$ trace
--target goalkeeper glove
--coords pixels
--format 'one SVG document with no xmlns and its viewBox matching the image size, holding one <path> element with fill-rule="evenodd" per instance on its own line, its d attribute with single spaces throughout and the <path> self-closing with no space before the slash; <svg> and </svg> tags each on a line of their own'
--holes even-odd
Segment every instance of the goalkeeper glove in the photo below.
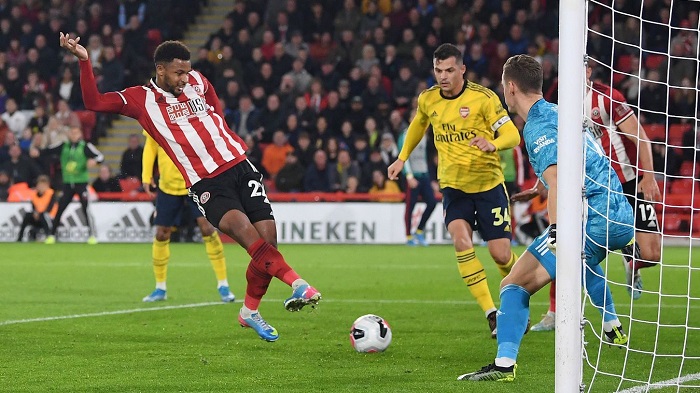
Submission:
<svg viewBox="0 0 700 393">
<path fill-rule="evenodd" d="M 547 240 L 547 245 L 551 250 L 555 250 L 556 248 L 556 224 L 551 224 L 549 230 L 549 232 Z"/>
</svg>

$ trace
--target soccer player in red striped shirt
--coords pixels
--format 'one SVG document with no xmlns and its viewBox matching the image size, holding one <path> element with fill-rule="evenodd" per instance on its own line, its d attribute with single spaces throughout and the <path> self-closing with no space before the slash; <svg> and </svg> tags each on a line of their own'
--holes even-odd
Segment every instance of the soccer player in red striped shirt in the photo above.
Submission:
<svg viewBox="0 0 700 393">
<path fill-rule="evenodd" d="M 144 129 L 165 151 L 183 175 L 191 197 L 209 221 L 244 247 L 252 258 L 246 271 L 247 285 L 245 300 L 238 317 L 240 325 L 254 329 L 263 340 L 276 341 L 279 336 L 276 329 L 269 325 L 260 315 L 258 307 L 274 276 L 294 288 L 292 296 L 283 303 L 288 311 L 298 311 L 306 305 L 316 305 L 321 298 L 321 294 L 298 275 L 286 262 L 276 248 L 276 228 L 273 213 L 259 172 L 245 157 L 246 144 L 226 124 L 220 102 L 210 82 L 200 73 L 191 69 L 190 50 L 179 41 L 165 41 L 157 47 L 154 54 L 156 75 L 147 85 L 130 87 L 118 92 L 99 93 L 86 48 L 79 44 L 80 38 L 60 33 L 60 44 L 79 59 L 81 88 L 86 108 L 95 111 L 118 113 L 136 119 Z"/>
</svg>

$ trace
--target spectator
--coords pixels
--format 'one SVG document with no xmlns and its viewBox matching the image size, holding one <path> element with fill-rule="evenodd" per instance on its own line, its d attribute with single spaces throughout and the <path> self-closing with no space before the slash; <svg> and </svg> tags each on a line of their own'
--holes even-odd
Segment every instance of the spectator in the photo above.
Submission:
<svg viewBox="0 0 700 393">
<path fill-rule="evenodd" d="M 362 176 L 360 180 L 360 184 L 359 189 L 360 192 L 368 192 L 373 185 L 373 172 L 378 171 L 382 173 L 387 173 L 387 165 L 382 159 L 381 153 L 379 149 L 371 149 L 368 160 L 364 161 L 364 165 L 362 167 Z"/>
<path fill-rule="evenodd" d="M 54 191 L 50 186 L 50 181 L 47 175 L 40 175 L 37 180 L 36 189 L 32 191 L 31 195 L 32 211 L 25 213 L 23 220 L 21 224 L 17 241 L 22 242 L 24 233 L 27 227 L 30 226 L 29 238 L 30 242 L 36 240 L 37 230 L 42 229 L 48 237 L 50 234 L 50 225 L 52 219 L 51 212 L 55 213 L 56 204 L 56 200 L 54 196 Z"/>
<path fill-rule="evenodd" d="M 32 130 L 32 134 L 42 133 L 49 121 L 49 117 L 46 113 L 46 110 L 43 105 L 37 105 L 34 109 L 34 115 L 29 119 L 29 123 L 26 127 Z"/>
<path fill-rule="evenodd" d="M 30 158 L 23 154 L 21 149 L 18 144 L 14 144 L 9 147 L 9 154 L 10 160 L 4 163 L 0 168 L 2 170 L 9 174 L 14 184 L 21 183 L 26 183 L 30 188 L 34 185 L 37 178 L 41 173 L 39 168 L 35 162 Z"/>
<path fill-rule="evenodd" d="M 119 181 L 116 177 L 112 176 L 112 170 L 108 164 L 101 164 L 99 170 L 98 177 L 92 184 L 94 191 L 98 193 L 107 192 L 121 192 L 122 190 Z"/>
<path fill-rule="evenodd" d="M 361 171 L 357 162 L 353 161 L 349 151 L 345 149 L 341 149 L 338 153 L 337 164 L 337 171 L 338 175 L 337 177 L 338 183 L 336 188 L 341 191 L 349 193 L 353 193 L 356 192 L 358 183 L 361 176 Z"/>
<path fill-rule="evenodd" d="M 380 202 L 400 202 L 403 200 L 403 196 L 399 187 L 395 181 L 386 179 L 385 171 L 375 170 L 372 173 L 372 178 L 373 184 L 368 193 L 374 197 L 374 199 Z"/>
<path fill-rule="evenodd" d="M 288 153 L 294 152 L 294 148 L 289 144 L 288 139 L 283 130 L 276 130 L 273 135 L 273 143 L 265 148 L 262 155 L 262 165 L 265 169 L 270 177 L 274 180 L 277 174 L 285 164 Z"/>
<path fill-rule="evenodd" d="M 660 81 L 660 76 L 658 71 L 653 69 L 648 72 L 647 79 L 642 81 L 642 87 L 640 91 L 639 107 L 640 109 L 640 117 L 643 123 L 655 123 L 664 124 L 666 121 L 666 115 L 664 112 L 667 106 L 667 101 L 666 88 L 664 83 Z"/>
<path fill-rule="evenodd" d="M 39 79 L 39 73 L 35 70 L 30 70 L 27 74 L 27 81 L 24 86 L 23 91 L 23 100 L 20 105 L 20 110 L 26 111 L 33 110 L 36 106 L 44 104 L 45 98 L 48 88 L 46 83 Z"/>
<path fill-rule="evenodd" d="M 253 104 L 250 96 L 246 95 L 242 95 L 239 99 L 239 107 L 233 112 L 231 124 L 228 125 L 242 138 L 253 132 L 259 127 L 258 122 L 259 112 Z"/>
<path fill-rule="evenodd" d="M 365 40 L 369 38 L 370 35 L 376 28 L 381 26 L 381 21 L 385 16 L 380 12 L 378 7 L 377 0 L 370 0 L 368 1 L 363 1 L 363 15 L 360 20 L 359 29 L 360 37 Z"/>
<path fill-rule="evenodd" d="M 336 15 L 333 21 L 333 23 L 336 32 L 351 31 L 357 31 L 360 25 L 362 19 L 362 15 L 359 9 L 357 8 L 354 0 L 343 0 L 343 7 Z"/>
<path fill-rule="evenodd" d="M 263 152 L 258 144 L 257 139 L 251 134 L 249 134 L 244 137 L 244 141 L 247 147 L 246 154 L 248 160 L 265 176 L 268 176 L 262 163 L 262 158 Z"/>
<path fill-rule="evenodd" d="M 11 98 L 15 100 L 15 102 L 21 102 L 23 93 L 24 83 L 20 75 L 19 68 L 15 66 L 9 66 L 7 69 L 7 73 L 3 81 L 6 93 L 7 93 L 8 99 Z"/>
<path fill-rule="evenodd" d="M 0 202 L 6 202 L 8 198 L 9 194 L 9 189 L 12 184 L 11 179 L 8 174 L 5 170 L 0 170 Z"/>
<path fill-rule="evenodd" d="M 375 65 L 379 65 L 380 63 L 379 59 L 377 58 L 375 48 L 370 44 L 365 44 L 362 48 L 362 53 L 361 58 L 356 61 L 355 66 L 359 68 L 362 77 L 366 77 L 369 73 L 372 66 Z"/>
<path fill-rule="evenodd" d="M 314 153 L 313 162 L 307 169 L 304 178 L 304 192 L 332 192 L 332 187 L 337 181 L 335 177 L 335 172 L 332 167 L 328 165 L 326 152 L 320 149 Z"/>
<path fill-rule="evenodd" d="M 30 120 L 28 116 L 23 112 L 19 110 L 17 103 L 14 99 L 7 99 L 5 106 L 5 112 L 0 116 L 11 132 L 18 138 L 21 134 L 21 133 L 28 124 Z"/>
<path fill-rule="evenodd" d="M 275 94 L 267 96 L 267 104 L 265 108 L 263 108 L 259 116 L 260 124 L 254 133 L 256 141 L 260 143 L 270 143 L 272 140 L 272 133 L 278 129 L 282 128 L 284 120 L 284 114 L 280 106 L 280 98 Z"/>
<path fill-rule="evenodd" d="M 302 165 L 294 152 L 289 152 L 286 156 L 284 165 L 277 174 L 274 181 L 277 190 L 281 192 L 298 192 L 302 191 L 304 175 L 306 168 Z"/>
<path fill-rule="evenodd" d="M 653 162 L 655 177 L 660 180 L 665 180 L 667 176 L 676 176 L 679 174 L 682 158 L 679 154 L 675 152 L 675 148 L 666 145 L 664 140 L 658 138 L 653 140 L 651 144 L 652 148 Z"/>
<path fill-rule="evenodd" d="M 294 82 L 294 94 L 298 95 L 306 93 L 310 85 L 313 77 L 305 70 L 303 61 L 299 58 L 295 58 L 292 64 L 292 70 L 286 74 L 293 78 Z"/>
<path fill-rule="evenodd" d="M 116 57 L 115 49 L 111 46 L 105 46 L 102 51 L 101 62 L 102 66 L 100 79 L 98 83 L 98 87 L 100 92 L 119 91 L 124 88 L 124 65 L 121 60 Z"/>
<path fill-rule="evenodd" d="M 340 133 L 337 137 L 338 144 L 340 149 L 345 149 L 351 152 L 351 155 L 353 155 L 354 147 L 355 133 L 350 122 L 346 120 L 341 125 L 340 129 Z"/>
<path fill-rule="evenodd" d="M 82 126 L 79 118 L 75 112 L 71 109 L 66 101 L 62 99 L 58 99 L 56 106 L 56 111 L 53 117 L 55 117 L 62 126 L 69 127 L 76 127 L 80 128 Z"/>
<path fill-rule="evenodd" d="M 315 150 L 312 144 L 311 138 L 308 132 L 302 130 L 299 134 L 296 140 L 295 147 L 295 155 L 299 163 L 305 170 L 312 163 Z"/>
<path fill-rule="evenodd" d="M 411 53 L 411 58 L 402 64 L 407 64 L 411 68 L 412 74 L 416 76 L 419 79 L 424 80 L 432 77 L 433 64 L 432 60 L 425 56 L 425 50 L 421 45 L 417 45 L 412 48 Z"/>
<path fill-rule="evenodd" d="M 487 58 L 483 55 L 482 44 L 476 42 L 471 45 L 469 52 L 465 57 L 464 62 L 468 70 L 475 72 L 479 78 L 483 77 L 488 75 L 489 62 Z"/>
<path fill-rule="evenodd" d="M 294 58 L 300 57 L 299 56 L 300 51 L 309 51 L 309 45 L 305 42 L 304 42 L 302 33 L 298 30 L 291 31 L 290 39 L 284 46 L 285 53 L 291 57 Z"/>
<path fill-rule="evenodd" d="M 316 1 L 311 3 L 311 14 L 304 24 L 303 29 L 305 40 L 313 43 L 321 41 L 324 42 L 329 43 L 334 41 L 330 35 L 333 31 L 333 21 L 324 7 L 323 3 L 319 1 Z M 328 39 L 323 38 L 324 35 L 328 35 Z"/>
<path fill-rule="evenodd" d="M 327 94 L 327 106 L 320 111 L 320 116 L 325 118 L 328 123 L 330 128 L 335 130 L 340 129 L 341 122 L 342 122 L 345 116 L 345 108 L 341 104 L 339 95 L 337 91 L 333 90 Z"/>
<path fill-rule="evenodd" d="M 197 60 L 192 64 L 192 68 L 200 72 L 208 79 L 213 83 L 216 83 L 216 69 L 213 63 L 209 59 L 209 50 L 205 47 L 200 47 L 197 52 Z"/>
<path fill-rule="evenodd" d="M 319 79 L 316 78 L 312 80 L 310 86 L 309 91 L 304 94 L 304 98 L 306 102 L 306 106 L 316 115 L 320 114 L 322 110 L 324 110 L 328 104 L 326 95 L 324 91 L 322 83 Z"/>
<path fill-rule="evenodd" d="M 393 97 L 393 103 L 395 107 L 404 110 L 408 108 L 416 95 L 416 91 L 418 84 L 418 80 L 414 77 L 410 67 L 407 65 L 402 65 L 399 69 L 399 77 L 394 80 L 392 93 Z"/>
<path fill-rule="evenodd" d="M 394 162 L 398 157 L 398 148 L 393 135 L 388 132 L 382 134 L 380 145 L 380 153 L 384 162 L 387 166 Z"/>
<path fill-rule="evenodd" d="M 31 128 L 27 127 L 22 131 L 21 136 L 17 139 L 17 143 L 21 149 L 23 154 L 28 154 L 33 141 L 33 136 Z"/>
<path fill-rule="evenodd" d="M 140 141 L 140 136 L 137 134 L 131 134 L 128 139 L 127 145 L 128 143 L 127 149 L 123 152 L 120 165 L 120 178 L 126 178 L 133 177 L 141 180 L 142 167 L 143 147 Z"/>
</svg>

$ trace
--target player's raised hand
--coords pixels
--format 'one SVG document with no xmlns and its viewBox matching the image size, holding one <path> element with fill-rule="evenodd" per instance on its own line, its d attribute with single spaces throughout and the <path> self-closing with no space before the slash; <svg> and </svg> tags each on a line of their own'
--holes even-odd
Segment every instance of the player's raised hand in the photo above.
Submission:
<svg viewBox="0 0 700 393">
<path fill-rule="evenodd" d="M 472 139 L 469 146 L 475 146 L 481 150 L 485 152 L 492 152 L 496 151 L 496 147 L 490 142 L 484 138 L 479 136 L 477 136 Z"/>
<path fill-rule="evenodd" d="M 71 38 L 69 34 L 63 34 L 63 32 L 60 32 L 60 46 L 65 48 L 79 59 L 84 61 L 88 59 L 88 54 L 87 49 L 83 46 L 79 44 L 80 37 L 76 37 L 75 39 Z"/>
<path fill-rule="evenodd" d="M 654 174 L 646 174 L 639 179 L 638 190 L 644 194 L 644 200 L 652 202 L 660 201 L 661 195 L 658 185 L 653 175 Z"/>
<path fill-rule="evenodd" d="M 388 179 L 393 180 L 397 180 L 399 174 L 403 168 L 404 164 L 404 161 L 398 159 L 388 167 L 387 175 Z"/>
</svg>

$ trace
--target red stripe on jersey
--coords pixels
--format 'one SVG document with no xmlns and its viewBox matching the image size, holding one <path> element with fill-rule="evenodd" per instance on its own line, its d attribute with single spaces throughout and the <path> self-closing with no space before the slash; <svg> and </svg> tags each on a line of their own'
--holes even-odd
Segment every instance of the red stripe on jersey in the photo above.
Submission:
<svg viewBox="0 0 700 393">
<path fill-rule="evenodd" d="M 196 71 L 191 71 L 189 75 L 189 84 L 183 89 L 183 93 L 176 97 L 161 89 L 152 82 L 147 86 L 131 87 L 120 93 L 127 103 L 120 113 L 137 119 L 141 125 L 165 151 L 183 175 L 188 187 L 202 179 L 212 177 L 240 162 L 245 160 L 245 144 L 237 135 L 231 132 L 220 114 L 214 111 L 215 106 L 205 100 L 212 99 L 213 90 L 205 95 L 205 91 L 211 87 L 208 81 Z"/>
<path fill-rule="evenodd" d="M 596 139 L 610 159 L 613 167 L 622 183 L 634 180 L 637 175 L 637 148 L 634 142 L 624 134 L 617 131 L 617 126 L 634 113 L 627 104 L 622 94 L 609 86 L 595 82 L 588 91 L 586 97 L 586 120 Z"/>
</svg>

